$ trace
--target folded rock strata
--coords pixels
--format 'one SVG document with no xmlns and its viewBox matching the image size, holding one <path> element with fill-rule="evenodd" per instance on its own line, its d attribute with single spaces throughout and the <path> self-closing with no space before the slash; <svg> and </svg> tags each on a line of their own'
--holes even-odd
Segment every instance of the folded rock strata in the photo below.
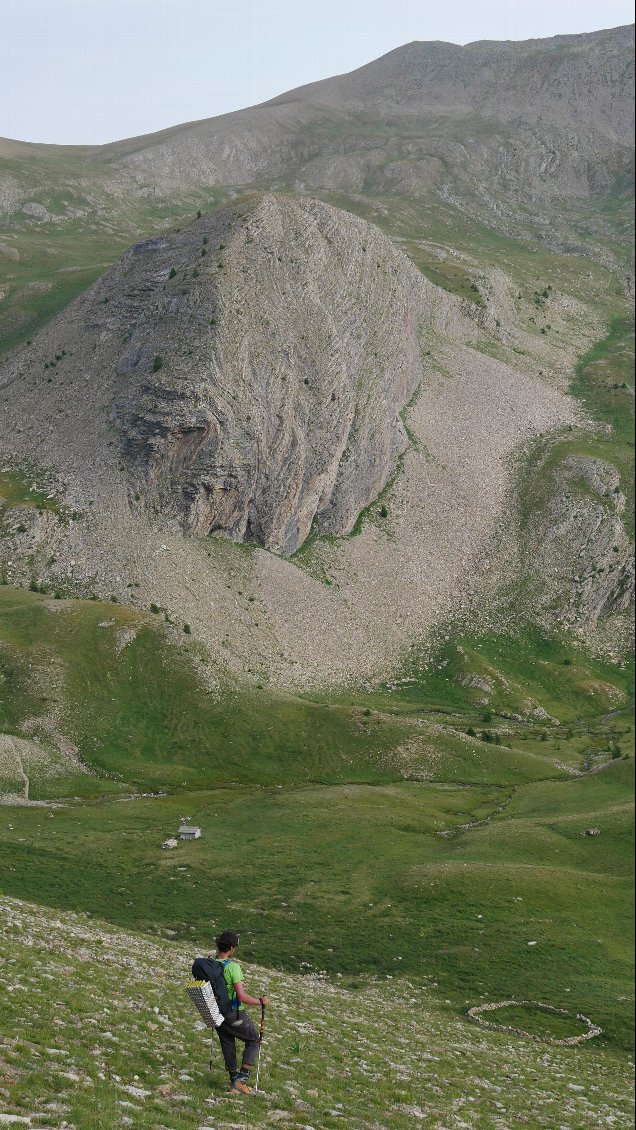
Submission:
<svg viewBox="0 0 636 1130">
<path fill-rule="evenodd" d="M 118 458 L 129 483 L 131 504 L 148 508 L 200 538 L 212 533 L 291 555 L 312 530 L 336 535 L 350 532 L 359 515 L 384 487 L 408 441 L 399 414 L 416 390 L 421 374 L 418 322 L 428 283 L 380 231 L 359 219 L 311 199 L 265 193 L 203 218 L 184 230 L 135 245 L 20 359 L 17 379 L 32 392 L 34 413 L 42 415 L 42 402 L 72 405 L 72 425 L 94 435 L 98 408 L 117 443 Z M 83 442 L 76 433 L 65 440 L 72 450 Z"/>
</svg>

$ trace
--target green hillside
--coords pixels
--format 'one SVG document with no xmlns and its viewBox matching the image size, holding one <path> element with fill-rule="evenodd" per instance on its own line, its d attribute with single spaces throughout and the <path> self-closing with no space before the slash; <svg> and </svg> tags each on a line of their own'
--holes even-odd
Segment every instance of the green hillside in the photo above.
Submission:
<svg viewBox="0 0 636 1130">
<path fill-rule="evenodd" d="M 372 1126 L 473 1128 L 477 1130 L 518 1123 L 549 1130 L 565 1121 L 573 1128 L 629 1124 L 631 1080 L 622 1060 L 595 1039 L 578 1047 L 557 1046 L 476 1027 L 452 1005 L 409 978 L 377 976 L 358 988 L 345 976 L 334 985 L 322 977 L 272 971 L 245 961 L 246 982 L 270 994 L 258 1092 L 246 1100 L 224 1094 L 225 1079 L 216 1038 L 204 1028 L 183 990 L 195 946 L 155 940 L 116 929 L 90 916 L 48 911 L 13 899 L 0 898 L 0 925 L 6 993 L 1 997 L 0 1090 L 4 1109 L 22 1126 L 72 1126 L 101 1130 L 131 1125 L 141 1130 L 288 1126 L 366 1130 Z M 561 1019 L 560 1039 L 586 1030 L 571 1014 Z M 494 1014 L 505 1024 L 505 1011 Z M 519 1009 L 509 1015 L 518 1023 Z"/>
<path fill-rule="evenodd" d="M 460 655 L 471 670 L 507 671 L 508 698 L 502 688 L 487 712 L 474 701 L 475 690 L 457 683 L 446 649 L 417 684 L 338 702 L 279 697 L 229 686 L 207 690 L 194 666 L 197 644 L 172 642 L 156 618 L 111 603 L 59 600 L 6 586 L 0 588 L 0 663 L 3 679 L 0 731 L 36 740 L 48 758 L 2 761 L 3 790 L 21 796 L 27 771 L 31 803 L 0 808 L 2 886 L 5 893 L 56 907 L 87 911 L 121 926 L 208 944 L 211 930 L 233 921 L 243 936 L 245 957 L 286 971 L 321 970 L 365 984 L 370 976 L 407 976 L 419 985 L 432 984 L 459 1016 L 467 999 L 548 998 L 548 1003 L 592 1015 L 604 1027 L 603 1046 L 629 1047 L 631 799 L 633 729 L 627 694 L 629 675 L 579 653 L 564 667 L 562 645 L 531 639 L 513 662 L 502 640 L 476 639 Z M 185 815 L 203 828 L 202 839 L 167 852 L 160 847 Z M 555 720 L 514 720 L 520 688 Z M 58 735 L 74 744 L 88 773 L 65 767 Z"/>
</svg>

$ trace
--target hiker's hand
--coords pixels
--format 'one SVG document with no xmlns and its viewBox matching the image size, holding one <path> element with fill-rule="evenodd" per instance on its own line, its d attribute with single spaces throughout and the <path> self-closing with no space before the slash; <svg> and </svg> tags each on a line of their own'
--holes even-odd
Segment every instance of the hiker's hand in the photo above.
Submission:
<svg viewBox="0 0 636 1130">
<path fill-rule="evenodd" d="M 260 1003 L 262 1007 L 268 1006 L 270 1003 L 270 998 L 267 996 L 261 996 L 260 999 Z"/>
</svg>

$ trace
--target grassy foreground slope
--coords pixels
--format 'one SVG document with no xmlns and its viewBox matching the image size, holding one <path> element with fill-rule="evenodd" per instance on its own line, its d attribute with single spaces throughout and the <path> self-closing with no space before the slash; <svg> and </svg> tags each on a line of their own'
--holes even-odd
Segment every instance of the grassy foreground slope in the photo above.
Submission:
<svg viewBox="0 0 636 1130">
<path fill-rule="evenodd" d="M 629 674 L 569 649 L 541 640 L 518 646 L 514 670 L 502 642 L 465 639 L 454 666 L 443 651 L 416 682 L 341 702 L 278 698 L 265 691 L 205 685 L 197 646 L 183 635 L 180 648 L 165 635 L 157 617 L 115 604 L 62 600 L 2 585 L 0 592 L 0 730 L 5 740 L 1 790 L 12 801 L 0 808 L 0 883 L 5 893 L 63 909 L 89 912 L 124 927 L 207 945 L 214 930 L 233 923 L 243 936 L 245 956 L 289 972 L 341 974 L 363 986 L 370 977 L 405 978 L 436 990 L 456 1017 L 481 1000 L 530 998 L 584 1013 L 602 1025 L 601 1044 L 623 1051 L 631 1045 L 631 794 L 633 731 L 628 706 Z M 160 846 L 186 815 L 203 828 L 202 839 L 166 852 Z M 484 664 L 508 673 L 489 709 L 483 709 L 478 681 Z M 539 716 L 514 717 L 521 692 L 531 699 Z"/>
<path fill-rule="evenodd" d="M 214 1037 L 208 1071 L 208 1031 L 204 1029 L 182 988 L 188 977 L 192 948 L 123 932 L 83 915 L 53 912 L 6 897 L 0 901 L 2 973 L 6 991 L 0 1002 L 0 1105 L 16 1126 L 106 1130 L 127 1126 L 150 1130 L 224 1130 L 275 1125 L 323 1130 L 344 1126 L 357 1130 L 405 1130 L 417 1125 L 432 1130 L 504 1130 L 509 1126 L 591 1128 L 628 1125 L 631 1115 L 631 1079 L 625 1063 L 593 1042 L 576 1047 L 553 1046 L 477 1027 L 408 979 L 386 983 L 372 982 L 353 992 L 345 978 L 335 986 L 321 979 L 245 965 L 245 973 L 253 987 L 266 988 L 272 999 L 263 1049 L 259 1092 L 247 1100 L 225 1095 L 221 1056 Z"/>
</svg>

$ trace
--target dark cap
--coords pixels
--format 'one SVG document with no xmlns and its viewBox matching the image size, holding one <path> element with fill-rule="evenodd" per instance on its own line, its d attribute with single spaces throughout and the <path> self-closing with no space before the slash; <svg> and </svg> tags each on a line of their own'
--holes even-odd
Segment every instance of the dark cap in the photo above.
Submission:
<svg viewBox="0 0 636 1130">
<path fill-rule="evenodd" d="M 219 951 L 225 951 L 239 944 L 239 936 L 234 932 L 230 930 L 223 932 L 216 940 L 216 944 Z"/>
</svg>

